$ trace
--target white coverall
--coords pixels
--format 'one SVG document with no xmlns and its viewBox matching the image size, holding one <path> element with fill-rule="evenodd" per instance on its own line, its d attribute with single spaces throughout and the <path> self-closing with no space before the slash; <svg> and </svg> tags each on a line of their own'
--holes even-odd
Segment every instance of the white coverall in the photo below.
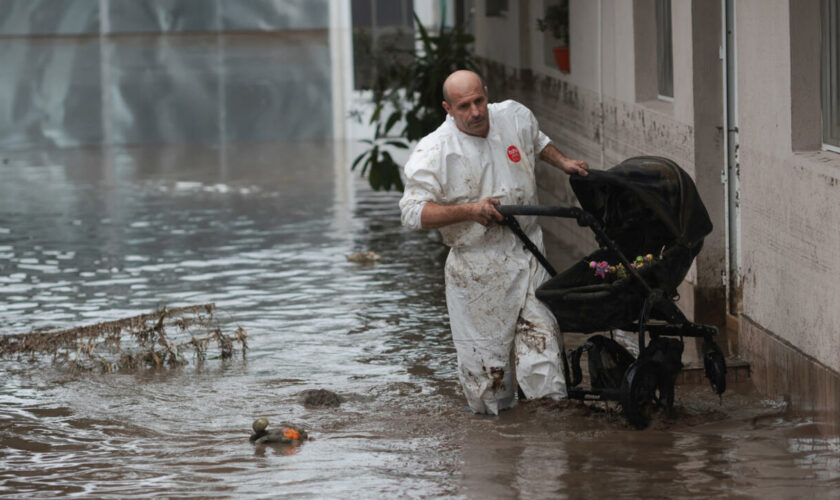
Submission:
<svg viewBox="0 0 840 500">
<path fill-rule="evenodd" d="M 517 382 L 528 398 L 550 397 L 561 398 L 567 396 L 560 355 L 563 343 L 555 318 L 548 308 L 536 299 L 533 290 L 548 278 L 548 273 L 509 228 L 496 224 L 486 227 L 470 220 L 439 228 L 445 244 L 451 247 L 445 266 L 446 297 L 452 333 L 458 357 L 459 378 L 470 407 L 474 412 L 495 414 L 514 405 Z M 510 100 L 488 105 L 490 127 L 487 138 L 471 136 L 460 131 L 450 115 L 437 130 L 420 140 L 405 167 L 406 184 L 400 204 L 403 225 L 413 229 L 421 229 L 421 212 L 427 200 L 444 205 L 474 202 L 487 197 L 497 197 L 502 204 L 536 205 L 535 158 L 551 140 L 539 130 L 534 114 L 521 104 Z M 543 246 L 542 232 L 534 217 L 516 216 L 524 231 L 542 252 Z"/>
</svg>

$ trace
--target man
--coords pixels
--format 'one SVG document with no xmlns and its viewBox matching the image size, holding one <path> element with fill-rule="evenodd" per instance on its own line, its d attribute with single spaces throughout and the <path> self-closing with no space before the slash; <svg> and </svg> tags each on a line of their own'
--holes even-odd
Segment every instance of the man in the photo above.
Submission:
<svg viewBox="0 0 840 500">
<path fill-rule="evenodd" d="M 513 100 L 488 105 L 487 87 L 476 73 L 462 70 L 451 74 L 443 84 L 444 108 L 448 114 L 446 122 L 419 142 L 405 167 L 406 185 L 400 204 L 403 224 L 411 229 L 439 229 L 444 241 L 451 249 L 445 267 L 446 295 L 452 333 L 458 356 L 459 378 L 471 409 L 476 413 L 496 413 L 515 404 L 516 383 L 528 398 L 551 397 L 557 399 L 567 396 L 561 361 L 562 340 L 553 314 L 535 298 L 534 291 L 549 275 L 510 230 L 497 224 L 504 219 L 495 207 L 500 204 L 536 205 L 535 155 L 569 174 L 586 175 L 587 163 L 564 156 L 539 129 L 536 119 L 528 109 Z M 523 230 L 539 248 L 543 248 L 542 233 L 534 217 L 518 217 Z"/>
</svg>

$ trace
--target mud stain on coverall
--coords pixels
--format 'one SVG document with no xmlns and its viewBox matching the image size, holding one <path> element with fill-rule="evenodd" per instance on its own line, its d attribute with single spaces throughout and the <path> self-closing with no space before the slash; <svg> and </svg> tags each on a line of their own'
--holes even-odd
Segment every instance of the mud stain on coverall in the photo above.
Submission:
<svg viewBox="0 0 840 500">
<path fill-rule="evenodd" d="M 503 382 L 504 376 L 504 368 L 491 368 L 490 373 L 493 381 L 492 384 L 492 389 L 494 393 L 500 391 L 504 391 L 506 388 Z"/>
<path fill-rule="evenodd" d="M 533 349 L 538 353 L 542 353 L 547 347 L 546 328 L 540 328 L 532 322 L 521 318 L 520 319 L 517 325 L 517 333 L 521 342 Z"/>
</svg>

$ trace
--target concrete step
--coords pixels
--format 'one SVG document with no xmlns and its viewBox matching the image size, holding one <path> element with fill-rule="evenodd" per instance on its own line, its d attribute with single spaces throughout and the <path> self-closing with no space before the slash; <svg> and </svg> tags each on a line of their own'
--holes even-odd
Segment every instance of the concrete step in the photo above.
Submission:
<svg viewBox="0 0 840 500">
<path fill-rule="evenodd" d="M 676 385 L 699 385 L 708 384 L 708 380 L 705 375 L 705 371 L 702 363 L 688 363 L 683 369 L 677 377 Z M 726 360 L 727 370 L 726 379 L 728 385 L 744 381 L 750 379 L 750 366 L 748 362 L 735 358 L 730 358 Z"/>
</svg>

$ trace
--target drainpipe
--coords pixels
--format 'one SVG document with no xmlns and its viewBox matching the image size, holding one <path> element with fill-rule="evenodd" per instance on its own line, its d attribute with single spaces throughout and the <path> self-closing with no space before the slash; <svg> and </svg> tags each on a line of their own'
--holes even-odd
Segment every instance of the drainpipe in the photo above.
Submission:
<svg viewBox="0 0 840 500">
<path fill-rule="evenodd" d="M 227 73 L 225 65 L 226 43 L 223 23 L 222 8 L 222 0 L 216 0 L 215 5 L 216 19 L 215 17 L 216 40 L 216 64 L 218 69 L 217 82 L 217 98 L 218 120 L 219 152 L 218 154 L 221 179 L 226 183 L 228 179 L 228 169 L 227 158 L 228 150 L 227 145 L 228 141 L 227 134 Z"/>
<path fill-rule="evenodd" d="M 331 93 L 333 112 L 333 138 L 345 140 L 349 135 L 347 128 L 347 114 L 353 90 L 352 51 L 352 36 L 351 27 L 350 0 L 330 1 L 329 8 L 329 24 L 328 28 L 331 68 Z"/>
<path fill-rule="evenodd" d="M 598 43 L 598 84 L 599 88 L 598 92 L 599 104 L 599 123 L 600 131 L 599 135 L 600 141 L 600 168 L 605 170 L 605 118 L 603 94 L 603 70 L 602 66 L 603 62 L 602 25 L 603 24 L 602 9 L 602 0 L 598 0 L 598 25 L 597 29 Z"/>
<path fill-rule="evenodd" d="M 736 22 L 735 0 L 721 0 L 722 18 L 722 44 L 721 51 L 723 82 L 724 134 L 725 167 L 721 173 L 721 178 L 726 193 L 725 216 L 727 226 L 726 237 L 726 247 L 727 267 L 724 275 L 722 276 L 727 295 L 727 313 L 738 316 L 741 305 L 740 274 L 740 223 L 739 156 L 737 98 L 737 54 L 735 44 L 735 32 Z"/>
<path fill-rule="evenodd" d="M 112 130 L 110 90 L 111 81 L 110 64 L 110 53 L 107 37 L 110 32 L 110 17 L 108 0 L 99 0 L 99 15 L 100 19 L 99 30 L 100 66 L 101 108 L 101 115 L 103 134 L 103 143 L 110 146 L 112 142 Z"/>
<path fill-rule="evenodd" d="M 111 34 L 109 0 L 99 0 L 98 4 L 100 21 L 98 38 L 100 53 L 100 78 L 102 142 L 105 146 L 102 162 L 103 171 L 102 176 L 103 180 L 109 182 L 113 179 L 114 171 L 114 149 L 112 148 L 114 141 L 112 113 L 111 86 L 112 78 L 110 65 L 112 52 L 109 43 L 108 36 Z"/>
<path fill-rule="evenodd" d="M 360 133 L 349 124 L 348 113 L 352 105 L 354 93 L 352 22 L 351 0 L 334 0 L 329 3 L 329 38 L 331 69 L 331 93 L 333 113 L 333 127 L 334 147 L 333 151 L 334 187 L 334 216 L 330 225 L 336 229 L 349 227 L 352 223 L 352 209 L 355 205 L 355 192 L 353 183 L 349 182 L 351 154 L 351 142 Z"/>
</svg>

